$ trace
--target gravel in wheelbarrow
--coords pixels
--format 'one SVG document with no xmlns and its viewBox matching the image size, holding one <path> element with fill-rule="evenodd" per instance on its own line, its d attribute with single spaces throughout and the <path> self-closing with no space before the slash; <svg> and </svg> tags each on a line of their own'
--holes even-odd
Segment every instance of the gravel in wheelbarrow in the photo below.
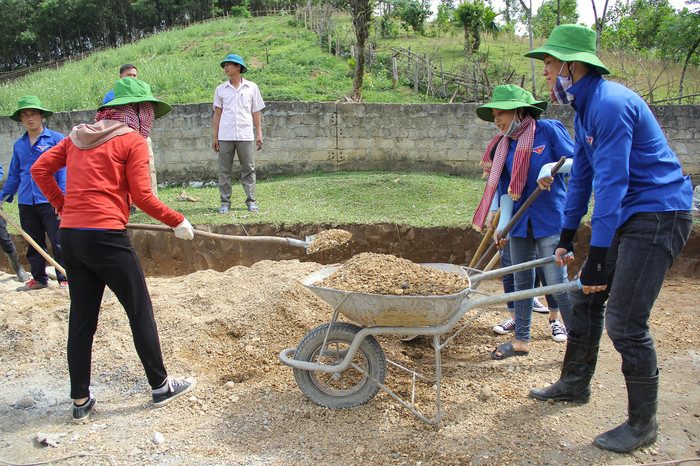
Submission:
<svg viewBox="0 0 700 466">
<path fill-rule="evenodd" d="M 316 286 L 342 290 L 384 295 L 424 296 L 435 295 L 444 295 L 457 293 L 469 287 L 470 283 L 468 278 L 462 274 L 440 270 L 391 255 L 366 252 L 356 255 L 347 261 L 341 268 L 319 282 Z"/>
<path fill-rule="evenodd" d="M 439 325 L 456 313 L 470 290 L 470 281 L 461 267 L 449 264 L 418 264 L 390 255 L 363 253 L 349 260 L 342 266 L 324 268 L 308 276 L 302 283 L 343 315 L 359 325 L 367 327 L 385 326 L 422 327 Z"/>
</svg>

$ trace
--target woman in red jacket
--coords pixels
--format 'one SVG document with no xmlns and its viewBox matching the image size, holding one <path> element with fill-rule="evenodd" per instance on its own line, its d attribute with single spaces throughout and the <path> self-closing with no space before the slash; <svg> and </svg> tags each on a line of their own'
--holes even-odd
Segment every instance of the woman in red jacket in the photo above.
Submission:
<svg viewBox="0 0 700 466">
<path fill-rule="evenodd" d="M 192 239 L 194 235 L 191 224 L 182 215 L 163 204 L 152 192 L 148 169 L 149 154 L 145 139 L 149 134 L 153 121 L 171 110 L 171 106 L 154 98 L 149 85 L 134 78 L 123 78 L 115 84 L 115 99 L 99 108 L 95 124 L 82 124 L 74 127 L 69 136 L 39 158 L 31 170 L 34 180 L 61 216 L 61 240 L 67 273 L 70 277 L 70 295 L 71 301 L 67 353 L 73 403 L 73 420 L 80 421 L 88 419 L 96 400 L 90 393 L 91 350 L 104 288 L 108 286 L 116 295 L 128 315 L 136 350 L 144 367 L 156 406 L 161 406 L 196 386 L 195 378 L 177 379 L 168 376 L 163 361 L 153 309 L 142 269 L 125 228 L 132 202 L 149 215 L 172 227 L 177 238 Z M 63 167 L 68 167 L 65 197 L 52 175 Z"/>
</svg>

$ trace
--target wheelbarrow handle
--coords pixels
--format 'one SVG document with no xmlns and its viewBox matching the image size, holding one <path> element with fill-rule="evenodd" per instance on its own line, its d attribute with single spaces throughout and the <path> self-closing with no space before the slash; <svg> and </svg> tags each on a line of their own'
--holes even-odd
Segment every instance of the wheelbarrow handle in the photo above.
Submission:
<svg viewBox="0 0 700 466">
<path fill-rule="evenodd" d="M 510 231 L 523 215 L 527 209 L 531 206 L 542 191 L 542 189 L 538 186 L 523 204 L 501 232 L 501 238 L 506 237 Z M 484 253 L 474 268 L 478 269 L 482 269 L 486 261 L 491 258 L 497 248 L 495 243 L 492 243 L 486 253 Z M 566 161 L 566 157 L 562 156 L 558 163 L 552 168 L 551 173 L 553 177 Z"/>
</svg>

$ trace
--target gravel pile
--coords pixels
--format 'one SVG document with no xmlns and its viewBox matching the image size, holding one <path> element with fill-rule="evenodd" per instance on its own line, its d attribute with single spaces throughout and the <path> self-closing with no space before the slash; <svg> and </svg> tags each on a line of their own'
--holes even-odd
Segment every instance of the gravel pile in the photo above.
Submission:
<svg viewBox="0 0 700 466">
<path fill-rule="evenodd" d="M 310 254 L 335 248 L 347 243 L 351 240 L 352 234 L 346 230 L 336 229 L 332 229 L 330 230 L 325 230 L 318 233 L 312 243 L 308 246 L 307 251 Z"/>
<path fill-rule="evenodd" d="M 444 295 L 457 293 L 469 287 L 469 279 L 453 273 L 438 270 L 391 255 L 371 253 L 361 253 L 348 260 L 341 268 L 315 285 L 335 289 L 385 295 L 404 295 L 415 296 Z"/>
</svg>

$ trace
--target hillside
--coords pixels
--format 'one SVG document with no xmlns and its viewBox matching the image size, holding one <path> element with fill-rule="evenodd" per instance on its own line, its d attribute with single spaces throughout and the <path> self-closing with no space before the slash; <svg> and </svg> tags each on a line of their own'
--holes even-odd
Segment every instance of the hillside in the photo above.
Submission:
<svg viewBox="0 0 700 466">
<path fill-rule="evenodd" d="M 251 70 L 248 77 L 258 83 L 266 100 L 293 101 L 332 101 L 344 98 L 352 88 L 352 62 L 349 51 L 353 36 L 347 16 L 333 16 L 333 48 L 339 48 L 338 56 L 329 52 L 327 43 L 321 46 L 317 34 L 304 28 L 303 22 L 287 15 L 249 19 L 231 18 L 215 20 L 161 33 L 138 42 L 73 60 L 56 69 L 47 69 L 0 86 L 0 114 L 7 115 L 14 110 L 18 97 L 29 94 L 39 95 L 47 107 L 57 111 L 93 109 L 100 103 L 105 92 L 112 87 L 122 63 L 131 62 L 139 68 L 139 77 L 151 84 L 156 95 L 173 104 L 211 102 L 214 87 L 225 78 L 218 63 L 228 53 L 240 53 Z M 468 59 L 463 54 L 463 33 L 459 30 L 425 36 L 402 30 L 395 32 L 396 37 L 383 38 L 372 30 L 370 37 L 372 48 L 371 72 L 365 79 L 363 98 L 369 102 L 439 102 L 448 100 L 433 92 L 426 92 L 425 84 L 430 82 L 437 90 L 440 71 L 457 75 L 472 75 L 475 61 L 485 77 L 486 86 L 499 84 L 507 80 L 531 88 L 530 62 L 522 56 L 529 49 L 528 40 L 512 36 L 484 37 L 479 56 Z M 601 58 L 613 71 L 612 77 L 645 94 L 652 87 L 656 101 L 676 94 L 680 73 L 680 66 L 656 62 L 642 57 L 603 53 Z M 432 63 L 433 75 L 428 78 L 421 69 L 419 92 L 414 94 L 413 67 L 399 63 L 400 78 L 395 86 L 390 76 L 391 57 L 397 55 L 397 50 L 409 50 Z M 694 68 L 686 78 L 685 95 L 700 92 L 700 73 Z M 539 95 L 546 95 L 540 64 L 535 63 Z"/>
</svg>

